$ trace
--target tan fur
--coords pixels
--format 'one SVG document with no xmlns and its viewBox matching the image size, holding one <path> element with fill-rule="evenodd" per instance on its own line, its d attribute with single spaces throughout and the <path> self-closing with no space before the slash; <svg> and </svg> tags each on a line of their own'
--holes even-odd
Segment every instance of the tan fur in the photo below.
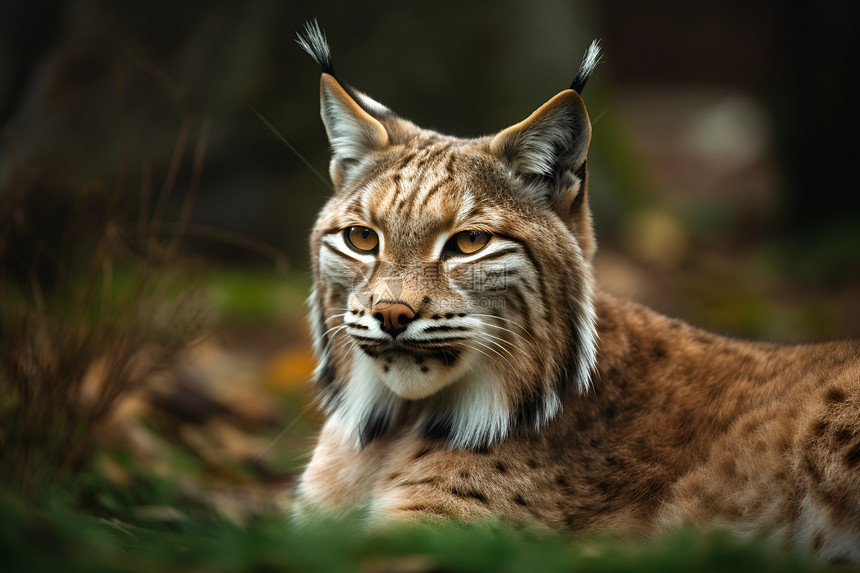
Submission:
<svg viewBox="0 0 860 573">
<path fill-rule="evenodd" d="M 860 558 L 860 341 L 794 347 L 732 340 L 693 327 L 596 289 L 590 261 L 594 250 L 584 168 L 591 125 L 579 94 L 567 89 L 525 120 L 493 137 L 465 141 L 420 129 L 357 93 L 355 102 L 332 76 L 324 76 L 322 93 L 336 93 L 341 105 L 322 109 L 328 132 L 367 121 L 366 139 L 334 150 L 332 173 L 338 189 L 321 213 L 311 239 L 315 284 L 312 316 L 320 362 L 317 378 L 329 418 L 298 489 L 296 515 L 341 514 L 364 506 L 372 518 L 499 518 L 579 531 L 610 530 L 650 534 L 685 523 L 726 525 L 738 531 L 770 530 L 826 558 Z M 379 303 L 407 304 L 416 317 L 397 338 L 386 335 L 372 314 Z M 491 233 L 489 245 L 475 255 L 451 254 L 444 242 L 464 229 Z M 376 253 L 356 253 L 345 244 L 342 230 L 354 226 L 371 229 L 381 238 Z M 475 272 L 505 272 L 506 284 L 474 282 Z"/>
</svg>

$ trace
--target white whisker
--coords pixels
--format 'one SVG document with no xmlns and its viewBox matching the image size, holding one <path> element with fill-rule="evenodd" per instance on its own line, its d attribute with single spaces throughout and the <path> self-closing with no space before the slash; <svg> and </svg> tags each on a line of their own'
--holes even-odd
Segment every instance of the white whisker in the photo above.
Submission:
<svg viewBox="0 0 860 573">
<path fill-rule="evenodd" d="M 332 315 L 332 316 L 325 319 L 324 322 L 327 323 L 332 320 L 334 320 L 340 318 L 344 318 L 347 314 L 347 312 L 342 312 L 344 313 L 338 314 Z"/>
<path fill-rule="evenodd" d="M 495 347 L 502 351 L 506 352 L 511 359 L 516 360 L 516 358 L 511 351 L 507 348 L 501 345 L 498 341 L 501 341 L 506 343 L 513 347 L 516 347 L 511 342 L 498 337 L 496 337 L 487 333 L 482 333 L 482 335 L 496 340 L 486 340 L 487 344 Z"/>
<path fill-rule="evenodd" d="M 492 351 L 505 361 L 514 370 L 516 370 L 516 367 L 503 355 L 492 347 L 483 343 L 478 340 L 472 340 L 472 342 L 480 345 L 488 350 Z"/>
<path fill-rule="evenodd" d="M 333 327 L 324 332 L 322 336 L 327 336 L 330 334 L 328 333 L 333 333 L 332 336 L 341 330 L 346 329 L 349 325 L 344 324 L 340 324 Z"/>
<path fill-rule="evenodd" d="M 508 322 L 518 327 L 522 330 L 527 334 L 532 334 L 525 327 L 515 320 L 500 316 L 491 314 L 481 313 L 473 313 L 468 316 L 480 317 L 484 317 L 496 319 Z"/>
<path fill-rule="evenodd" d="M 537 353 L 540 354 L 539 349 L 532 337 L 526 337 L 516 332 L 501 326 L 480 320 L 479 323 L 483 326 L 491 327 L 502 330 L 509 333 L 515 337 L 530 345 L 532 349 Z M 501 339 L 513 346 L 516 346 L 510 341 Z M 487 336 L 494 337 L 488 333 L 487 333 L 482 333 Z"/>
</svg>

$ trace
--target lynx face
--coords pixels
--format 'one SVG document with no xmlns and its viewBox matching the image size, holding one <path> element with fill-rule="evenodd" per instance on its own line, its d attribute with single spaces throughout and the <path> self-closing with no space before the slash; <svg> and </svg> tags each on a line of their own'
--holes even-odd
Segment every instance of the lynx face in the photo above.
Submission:
<svg viewBox="0 0 860 573">
<path fill-rule="evenodd" d="M 336 191 L 319 216 L 310 240 L 315 287 L 311 300 L 312 320 L 320 363 L 316 374 L 326 409 L 346 439 L 362 447 L 399 424 L 417 424 L 425 434 L 443 438 L 455 447 L 481 447 L 502 439 L 517 425 L 538 429 L 557 414 L 566 391 L 587 389 L 597 353 L 591 267 L 593 240 L 585 192 L 585 157 L 590 137 L 590 122 L 579 94 L 572 89 L 561 92 L 525 120 L 491 137 L 467 141 L 420 129 L 335 78 L 326 43 L 318 29 L 310 26 L 303 47 L 322 65 L 321 93 L 322 115 L 333 153 L 330 170 Z M 596 61 L 596 46 L 574 82 L 580 91 Z"/>
</svg>

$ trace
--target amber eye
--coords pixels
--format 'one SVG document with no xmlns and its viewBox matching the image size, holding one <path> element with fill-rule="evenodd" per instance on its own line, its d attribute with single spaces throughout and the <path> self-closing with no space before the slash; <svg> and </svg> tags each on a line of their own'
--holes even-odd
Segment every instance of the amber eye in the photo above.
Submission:
<svg viewBox="0 0 860 573">
<path fill-rule="evenodd" d="M 343 236 L 348 246 L 358 253 L 365 254 L 372 253 L 377 249 L 379 242 L 378 236 L 375 231 L 369 228 L 361 226 L 351 226 L 343 230 Z"/>
<path fill-rule="evenodd" d="M 445 250 L 454 255 L 467 255 L 472 254 L 482 249 L 489 241 L 491 237 L 489 233 L 482 231 L 470 230 L 467 230 L 456 233 L 448 242 Z"/>
</svg>

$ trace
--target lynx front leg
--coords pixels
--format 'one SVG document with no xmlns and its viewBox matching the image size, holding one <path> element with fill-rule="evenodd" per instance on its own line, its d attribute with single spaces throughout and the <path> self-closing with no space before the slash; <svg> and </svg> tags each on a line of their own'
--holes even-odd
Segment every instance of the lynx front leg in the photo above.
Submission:
<svg viewBox="0 0 860 573">
<path fill-rule="evenodd" d="M 332 423 L 328 422 L 324 426 L 310 463 L 300 479 L 297 489 L 293 509 L 294 518 L 301 523 L 314 516 L 339 516 L 354 510 L 369 498 L 376 476 L 384 461 L 384 444 L 377 442 L 360 451 L 356 450 L 352 444 L 345 442 Z"/>
<path fill-rule="evenodd" d="M 454 520 L 465 521 L 488 518 L 493 515 L 485 494 L 478 489 L 471 489 L 467 487 L 449 486 L 446 480 L 439 480 L 429 477 L 407 476 L 394 478 L 374 496 L 369 507 L 373 520 L 382 523 L 393 521 L 431 521 Z"/>
<path fill-rule="evenodd" d="M 512 497 L 500 494 L 501 484 L 487 467 L 493 464 L 487 456 L 480 456 L 464 451 L 450 450 L 438 443 L 421 439 L 413 436 L 400 441 L 385 470 L 379 474 L 374 493 L 369 508 L 372 516 L 377 520 L 383 522 L 394 520 L 424 521 L 455 520 L 466 521 L 490 518 L 504 513 L 504 509 L 514 509 L 499 507 L 498 500 Z"/>
</svg>

